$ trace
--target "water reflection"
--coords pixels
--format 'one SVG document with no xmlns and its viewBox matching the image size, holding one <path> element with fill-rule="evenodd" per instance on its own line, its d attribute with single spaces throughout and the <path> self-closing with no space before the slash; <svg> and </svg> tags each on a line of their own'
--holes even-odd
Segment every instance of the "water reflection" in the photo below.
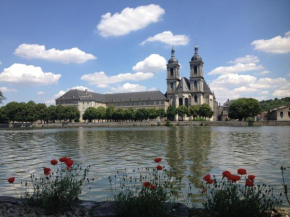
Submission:
<svg viewBox="0 0 290 217">
<path fill-rule="evenodd" d="M 18 182 L 19 178 L 28 179 L 31 173 L 42 174 L 42 166 L 48 166 L 52 157 L 57 159 L 63 156 L 69 156 L 84 166 L 91 165 L 91 175 L 97 180 L 94 184 L 92 194 L 85 195 L 85 199 L 104 200 L 108 198 L 108 176 L 114 174 L 118 170 L 125 169 L 135 169 L 141 167 L 155 167 L 154 157 L 163 157 L 162 165 L 175 167 L 177 171 L 176 177 L 182 176 L 198 188 L 201 184 L 201 178 L 207 173 L 219 174 L 224 170 L 236 171 L 240 167 L 244 167 L 251 173 L 256 175 L 258 180 L 274 185 L 276 189 L 281 189 L 280 165 L 289 165 L 290 141 L 289 127 L 168 127 L 140 127 L 136 128 L 90 128 L 23 130 L 0 130 L 0 190 L 3 195 L 14 195 L 13 189 L 8 184 L 6 179 L 11 176 L 16 176 Z M 286 177 L 290 179 L 290 173 Z M 194 191 L 198 196 L 198 190 Z"/>
</svg>

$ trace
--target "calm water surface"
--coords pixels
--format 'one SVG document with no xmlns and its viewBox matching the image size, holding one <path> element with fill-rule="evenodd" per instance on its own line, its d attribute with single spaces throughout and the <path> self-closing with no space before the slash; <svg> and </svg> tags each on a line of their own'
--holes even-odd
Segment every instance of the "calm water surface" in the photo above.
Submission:
<svg viewBox="0 0 290 217">
<path fill-rule="evenodd" d="M 15 196 L 14 190 L 7 182 L 8 177 L 15 176 L 18 184 L 20 179 L 29 180 L 30 173 L 43 174 L 42 166 L 48 166 L 51 159 L 57 159 L 63 156 L 69 156 L 82 165 L 91 165 L 90 176 L 97 179 L 92 187 L 93 191 L 82 198 L 99 201 L 107 199 L 110 195 L 108 180 L 108 176 L 116 174 L 117 170 L 156 166 L 153 160 L 157 156 L 163 158 L 162 165 L 175 167 L 180 175 L 193 184 L 200 184 L 202 178 L 206 173 L 219 174 L 224 170 L 228 170 L 234 173 L 239 167 L 246 168 L 249 173 L 256 175 L 256 182 L 265 182 L 281 192 L 281 180 L 280 165 L 290 166 L 290 126 L 281 127 L 149 127 L 127 128 L 76 128 L 70 129 L 0 130 L 0 195 L 6 195 Z M 290 175 L 288 170 L 287 178 L 289 183 Z"/>
</svg>

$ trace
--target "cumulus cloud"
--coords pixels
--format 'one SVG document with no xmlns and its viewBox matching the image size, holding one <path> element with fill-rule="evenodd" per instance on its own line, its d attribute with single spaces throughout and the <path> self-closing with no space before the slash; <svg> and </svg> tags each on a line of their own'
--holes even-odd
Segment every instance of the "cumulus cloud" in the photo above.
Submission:
<svg viewBox="0 0 290 217">
<path fill-rule="evenodd" d="M 37 67 L 32 65 L 28 65 L 15 63 L 11 66 L 9 68 L 5 68 L 3 72 L 1 73 L 0 74 L 0 82 L 4 82 L 17 84 L 34 85 L 46 85 L 57 84 L 61 76 L 60 74 L 54 74 L 51 72 L 43 72 L 41 67 Z"/>
<path fill-rule="evenodd" d="M 260 75 L 264 75 L 270 73 L 270 71 L 266 70 L 259 72 Z"/>
<path fill-rule="evenodd" d="M 250 83 L 249 86 L 254 88 L 263 89 L 272 89 L 284 86 L 289 82 L 284 78 L 280 78 L 282 77 L 278 78 L 274 78 L 276 79 L 268 78 L 262 78 L 258 80 L 254 83 Z"/>
<path fill-rule="evenodd" d="M 160 21 L 162 16 L 166 11 L 158 5 L 151 4 L 146 6 L 141 6 L 134 8 L 130 8 L 128 7 L 122 10 L 122 12 L 113 14 L 113 15 L 109 12 L 102 16 L 101 20 L 97 27 L 97 28 L 102 37 L 116 36 L 120 36 L 128 34 L 132 31 L 136 31 L 144 28 L 150 24 L 155 23 Z"/>
<path fill-rule="evenodd" d="M 116 75 L 112 76 L 108 76 L 102 71 L 100 72 L 96 72 L 92 74 L 87 74 L 82 76 L 81 79 L 82 80 L 89 82 L 89 84 L 96 85 L 101 88 L 107 87 L 108 84 L 112 84 L 119 83 L 127 81 L 136 81 L 145 80 L 150 78 L 154 76 L 154 74 L 152 73 L 145 73 L 141 72 L 131 73 L 123 73 Z"/>
<path fill-rule="evenodd" d="M 277 36 L 271 39 L 266 40 L 264 39 L 256 40 L 251 43 L 254 47 L 255 50 L 262 51 L 268 53 L 280 54 L 289 53 L 290 51 L 290 32 L 289 30 L 286 34 L 285 32 L 285 37 Z"/>
<path fill-rule="evenodd" d="M 189 42 L 189 37 L 185 35 L 172 35 L 174 34 L 170 31 L 165 31 L 163 32 L 155 35 L 155 36 L 147 38 L 147 39 L 142 42 L 141 41 L 141 45 L 145 45 L 145 43 L 150 42 L 156 42 L 154 41 L 165 43 L 165 44 L 178 46 L 179 45 L 187 45 Z"/>
<path fill-rule="evenodd" d="M 23 58 L 28 59 L 41 59 L 58 62 L 67 63 L 75 63 L 80 64 L 88 61 L 89 60 L 93 60 L 97 58 L 91 54 L 88 54 L 84 52 L 77 48 L 73 48 L 64 50 L 58 50 L 54 48 L 47 50 L 46 49 L 44 45 L 32 44 L 22 44 L 15 50 L 14 54 Z"/>
<path fill-rule="evenodd" d="M 0 91 L 3 92 L 18 92 L 16 89 L 12 88 L 10 89 L 6 87 L 0 87 Z"/>
<path fill-rule="evenodd" d="M 166 59 L 158 54 L 151 54 L 151 55 L 147 57 L 142 61 L 139 62 L 134 66 L 132 68 L 133 71 L 152 72 L 157 72 L 166 70 Z"/>
<path fill-rule="evenodd" d="M 38 94 L 36 95 L 42 95 L 46 94 L 42 91 L 40 91 L 36 93 Z"/>
<path fill-rule="evenodd" d="M 244 86 L 242 86 L 237 88 L 236 88 L 231 91 L 234 91 L 236 93 L 240 93 L 247 94 L 252 93 L 257 91 L 257 89 L 256 88 L 252 88 Z"/>
<path fill-rule="evenodd" d="M 254 83 L 257 79 L 256 77 L 249 75 L 230 74 L 229 74 L 225 74 L 227 75 L 222 75 L 220 76 L 208 85 L 212 88 L 213 87 L 233 86 L 240 86 L 247 85 L 250 83 Z"/>
<path fill-rule="evenodd" d="M 279 90 L 275 90 L 273 94 L 274 97 L 282 98 L 285 97 L 290 97 L 290 89 L 283 89 L 285 90 L 277 89 Z"/>
<path fill-rule="evenodd" d="M 59 98 L 60 97 L 66 93 L 66 91 L 62 90 L 60 91 L 56 94 L 54 96 L 55 98 Z"/>
<path fill-rule="evenodd" d="M 263 66 L 261 65 L 256 65 L 256 63 L 238 63 L 232 66 L 221 66 L 214 69 L 208 73 L 209 75 L 226 74 L 230 74 L 244 72 L 248 71 L 259 70 L 263 69 Z"/>
<path fill-rule="evenodd" d="M 237 58 L 233 61 L 229 61 L 229 63 L 258 63 L 260 61 L 258 57 L 253 55 L 247 55 L 243 57 L 239 57 Z"/>
<path fill-rule="evenodd" d="M 266 90 L 267 91 L 261 91 L 260 94 L 262 95 L 266 95 L 270 93 L 270 92 Z"/>
<path fill-rule="evenodd" d="M 87 88 L 88 91 L 92 91 L 93 93 L 93 90 L 87 87 L 83 86 L 74 86 L 76 87 L 72 87 L 67 90 L 74 89 L 76 89 L 85 91 Z"/>
<path fill-rule="evenodd" d="M 146 87 L 144 86 L 142 86 L 138 84 L 125 83 L 125 84 L 121 86 L 115 87 L 110 88 L 111 91 L 115 93 L 128 92 L 136 92 L 145 91 L 146 89 Z"/>
</svg>

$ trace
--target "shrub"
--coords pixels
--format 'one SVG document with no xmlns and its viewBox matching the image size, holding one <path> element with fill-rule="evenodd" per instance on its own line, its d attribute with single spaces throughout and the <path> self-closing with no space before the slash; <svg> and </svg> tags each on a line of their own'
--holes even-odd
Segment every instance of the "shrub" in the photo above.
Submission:
<svg viewBox="0 0 290 217">
<path fill-rule="evenodd" d="M 255 186 L 254 183 L 255 176 L 249 175 L 244 184 L 237 184 L 241 179 L 242 175 L 246 175 L 246 170 L 240 168 L 237 172 L 241 175 L 232 175 L 230 172 L 226 171 L 223 174 L 223 180 L 225 176 L 227 180 L 224 180 L 219 183 L 217 183 L 216 179 L 210 179 L 210 175 L 204 176 L 205 183 L 203 188 L 203 192 L 206 196 L 204 206 L 207 211 L 214 217 L 233 217 L 231 216 L 240 217 L 248 216 L 255 217 L 262 217 L 271 216 L 271 211 L 276 207 L 280 206 L 282 201 L 274 196 L 273 188 L 264 184 Z"/>
<path fill-rule="evenodd" d="M 89 170 L 89 166 L 83 170 L 79 165 L 75 165 L 73 159 L 64 157 L 60 159 L 60 165 L 57 160 L 52 160 L 51 163 L 54 167 L 52 169 L 45 167 L 43 169 L 43 176 L 37 177 L 31 173 L 30 182 L 25 182 L 25 191 L 23 196 L 26 201 L 30 204 L 38 205 L 44 208 L 48 213 L 53 213 L 65 209 L 69 208 L 72 204 L 78 197 L 83 192 L 84 188 L 88 185 L 90 181 L 87 177 Z"/>
<path fill-rule="evenodd" d="M 168 120 L 167 120 L 165 125 L 169 127 L 170 125 L 171 127 L 171 122 Z"/>
<path fill-rule="evenodd" d="M 123 174 L 117 173 L 113 179 L 109 176 L 109 181 L 110 183 L 114 201 L 116 202 L 115 209 L 117 216 L 125 217 L 156 217 L 169 216 L 168 209 L 165 209 L 165 202 L 177 202 L 178 192 L 181 180 L 173 177 L 175 173 L 174 169 L 168 171 L 162 166 L 159 165 L 155 168 L 143 168 L 135 170 L 131 173 L 124 172 Z M 156 157 L 155 162 L 159 163 L 162 159 Z"/>
</svg>

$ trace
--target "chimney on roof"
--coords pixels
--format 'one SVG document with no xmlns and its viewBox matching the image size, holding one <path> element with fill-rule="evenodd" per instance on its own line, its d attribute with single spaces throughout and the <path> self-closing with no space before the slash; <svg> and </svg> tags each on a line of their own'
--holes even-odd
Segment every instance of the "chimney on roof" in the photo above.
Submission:
<svg viewBox="0 0 290 217">
<path fill-rule="evenodd" d="M 87 94 L 87 89 L 85 89 L 85 94 Z"/>
</svg>

